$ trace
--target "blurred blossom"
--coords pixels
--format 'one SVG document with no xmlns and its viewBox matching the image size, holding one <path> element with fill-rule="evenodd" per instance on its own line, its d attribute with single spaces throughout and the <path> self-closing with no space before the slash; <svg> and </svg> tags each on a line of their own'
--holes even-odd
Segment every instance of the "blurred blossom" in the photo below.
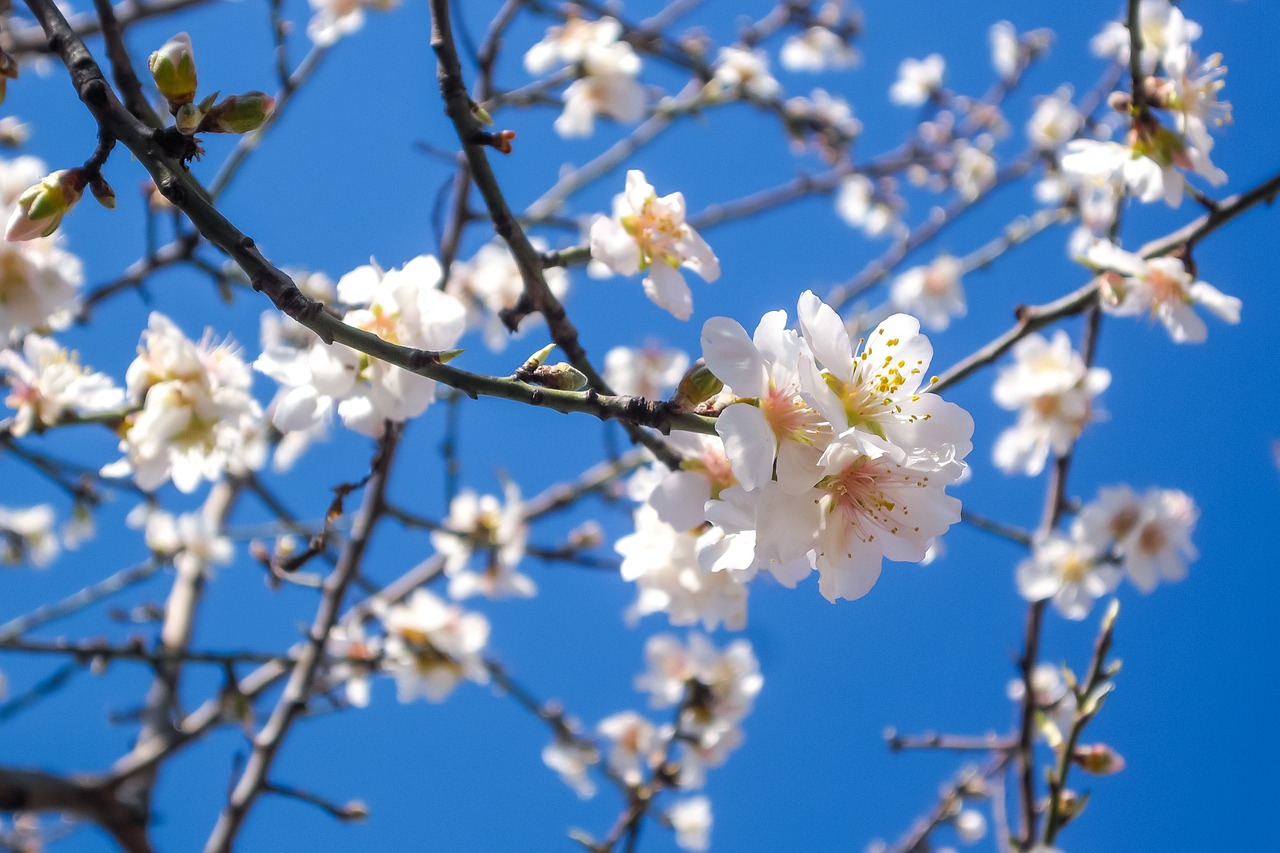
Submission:
<svg viewBox="0 0 1280 853">
<path fill-rule="evenodd" d="M 927 266 L 912 268 L 895 278 L 890 288 L 891 300 L 896 308 L 919 318 L 922 324 L 931 330 L 942 331 L 948 327 L 952 317 L 964 317 L 968 312 L 961 280 L 963 265 L 959 259 L 949 255 L 942 255 Z"/>
<path fill-rule="evenodd" d="M 124 403 L 124 392 L 116 386 L 110 377 L 84 368 L 79 364 L 78 353 L 63 349 L 52 339 L 30 334 L 24 340 L 21 353 L 10 349 L 0 350 L 0 367 L 11 392 L 4 402 L 16 412 L 9 431 L 12 436 L 20 437 L 35 429 L 52 426 L 68 415 L 89 416 L 119 408 Z"/>
<path fill-rule="evenodd" d="M 889 97 L 893 103 L 906 106 L 922 106 L 941 88 L 945 67 L 945 62 L 942 56 L 934 53 L 921 60 L 906 58 L 899 66 L 898 79 L 891 87 Z"/>
<path fill-rule="evenodd" d="M 1035 477 L 1042 471 L 1050 453 L 1060 457 L 1068 453 L 1088 423 L 1098 419 L 1099 414 L 1094 408 L 1093 399 L 1109 386 L 1111 377 L 1107 369 L 1086 366 L 1082 357 L 1073 350 L 1067 332 L 1058 329 L 1051 341 L 1037 334 L 1026 337 L 1013 347 L 1014 364 L 1001 369 L 993 388 L 994 400 L 1004 409 L 1019 412 L 1018 422 L 1003 432 L 997 440 L 994 451 L 995 463 L 1006 473 L 1019 472 Z"/>
<path fill-rule="evenodd" d="M 542 758 L 545 764 L 559 775 L 562 781 L 574 791 L 583 800 L 590 799 L 596 792 L 596 786 L 589 775 L 589 768 L 600 760 L 594 748 L 558 735 L 542 750 Z"/>
<path fill-rule="evenodd" d="M 1027 136 L 1039 150 L 1052 151 L 1060 147 L 1072 138 L 1081 125 L 1082 118 L 1071 100 L 1071 88 L 1063 87 L 1053 94 L 1042 97 L 1027 124 Z"/>
<path fill-rule="evenodd" d="M 843 179 L 838 188 L 836 199 L 836 209 L 841 218 L 852 227 L 860 228 L 870 238 L 883 236 L 896 229 L 898 222 L 897 211 L 881 196 L 877 195 L 870 179 L 863 175 L 855 173 Z"/>
<path fill-rule="evenodd" d="M 707 797 L 700 795 L 678 801 L 667 809 L 666 817 L 675 831 L 678 846 L 685 850 L 697 853 L 710 849 L 710 833 L 713 821 L 710 802 Z"/>
<path fill-rule="evenodd" d="M 519 487 L 509 480 L 505 485 L 503 503 L 491 495 L 478 496 L 472 490 L 463 489 L 452 500 L 445 523 L 446 530 L 434 530 L 430 535 L 432 545 L 445 560 L 445 572 L 449 577 L 448 593 L 451 598 L 464 599 L 479 594 L 490 598 L 531 597 L 537 593 L 533 580 L 516 570 L 524 556 L 528 532 Z M 478 552 L 481 566 L 478 571 L 470 569 Z"/>
<path fill-rule="evenodd" d="M 624 711 L 601 720 L 597 727 L 597 732 L 611 743 L 607 761 L 609 769 L 629 785 L 639 785 L 643 780 L 645 771 L 651 768 L 662 756 L 662 743 L 657 726 L 634 711 Z"/>
<path fill-rule="evenodd" d="M 1017 72 L 1020 48 L 1016 28 L 1009 21 L 999 21 L 990 27 L 988 35 L 992 66 L 1002 80 L 1009 80 Z"/>
<path fill-rule="evenodd" d="M 445 291 L 455 297 L 465 307 L 467 329 L 482 328 L 485 345 L 494 352 L 502 351 L 513 336 L 501 319 L 498 312 L 513 308 L 518 302 L 525 289 L 523 277 L 510 250 L 504 244 L 494 241 L 483 246 L 469 262 L 455 261 L 451 267 Z M 567 292 L 569 280 L 566 271 L 559 267 L 549 267 L 543 270 L 544 281 L 556 299 L 563 299 Z M 539 314 L 530 314 L 524 318 L 514 334 L 518 335 L 540 322 Z M 535 250 L 541 252 L 547 249 L 545 241 L 535 237 L 529 240 Z"/>
<path fill-rule="evenodd" d="M 819 72 L 830 69 L 842 69 L 857 65 L 860 61 L 860 56 L 844 39 L 826 27 L 820 26 L 810 26 L 801 33 L 787 37 L 780 51 L 780 62 L 786 70 L 798 72 Z"/>
<path fill-rule="evenodd" d="M 1242 304 L 1239 299 L 1224 294 L 1206 282 L 1193 280 L 1181 259 L 1169 256 L 1146 259 L 1104 241 L 1098 241 L 1086 252 L 1085 261 L 1093 267 L 1113 271 L 1114 275 L 1103 275 L 1102 308 L 1109 313 L 1125 316 L 1146 316 L 1159 319 L 1176 343 L 1203 343 L 1207 337 L 1207 326 L 1192 307 L 1199 305 L 1229 324 L 1239 324 Z"/>
<path fill-rule="evenodd" d="M 1188 562 L 1199 556 L 1190 539 L 1199 515 L 1195 502 L 1182 491 L 1167 489 L 1150 489 L 1142 497 L 1125 485 L 1101 489 L 1095 501 L 1083 507 L 1076 520 L 1082 536 L 1101 548 L 1111 548 L 1120 560 L 1122 569 L 1143 593 L 1150 593 L 1160 581 L 1175 582 L 1185 579 Z"/>
<path fill-rule="evenodd" d="M 605 358 L 605 380 L 616 394 L 643 397 L 649 400 L 664 400 L 677 385 L 689 366 L 689 357 L 684 351 L 672 348 L 665 348 L 653 343 L 646 343 L 642 348 L 616 347 L 608 351 Z"/>
<path fill-rule="evenodd" d="M 42 504 L 23 508 L 0 507 L 0 563 L 19 564 L 27 560 L 38 568 L 45 568 L 56 558 L 60 551 L 59 539 L 54 529 L 55 513 L 51 504 Z"/>
<path fill-rule="evenodd" d="M 344 36 L 352 34 L 364 26 L 364 12 L 366 8 L 385 11 L 395 8 L 398 4 L 398 0 L 307 0 L 314 13 L 306 28 L 307 36 L 319 47 L 328 47 Z"/>
<path fill-rule="evenodd" d="M 723 47 L 720 51 L 713 69 L 714 75 L 710 85 L 721 91 L 739 93 L 744 96 L 764 101 L 776 100 L 781 90 L 778 81 L 772 77 L 769 71 L 768 54 L 761 50 L 752 50 L 736 47 Z"/>
<path fill-rule="evenodd" d="M 1141 65 L 1148 75 L 1171 53 L 1198 39 L 1202 31 L 1200 25 L 1185 18 L 1180 9 L 1168 0 L 1140 0 L 1138 11 L 1140 36 L 1142 45 Z M 1095 55 L 1112 59 L 1121 63 L 1128 63 L 1131 41 L 1127 26 L 1120 22 L 1109 22 L 1091 42 L 1091 48 Z"/>
<path fill-rule="evenodd" d="M 985 837 L 987 829 L 987 822 L 985 816 L 980 812 L 973 809 L 963 809 L 952 819 L 957 835 L 964 844 L 973 844 Z"/>
<path fill-rule="evenodd" d="M 449 605 L 426 589 L 416 589 L 406 602 L 393 605 L 380 617 L 386 632 L 384 667 L 396 679 L 398 700 L 407 703 L 420 696 L 431 702 L 442 702 L 463 678 L 478 683 L 487 683 L 489 675 L 481 656 L 489 638 L 489 622 L 482 614 L 465 612 L 457 606 Z"/>
<path fill-rule="evenodd" d="M 1104 560 L 1104 555 L 1092 544 L 1074 535 L 1064 535 L 1056 532 L 1040 538 L 1035 544 L 1032 556 L 1021 562 L 1015 571 L 1019 593 L 1029 601 L 1039 601 L 1051 598 L 1055 609 L 1068 619 L 1079 620 L 1087 617 L 1095 600 L 1114 590 L 1120 578 L 1119 569 Z"/>
</svg>

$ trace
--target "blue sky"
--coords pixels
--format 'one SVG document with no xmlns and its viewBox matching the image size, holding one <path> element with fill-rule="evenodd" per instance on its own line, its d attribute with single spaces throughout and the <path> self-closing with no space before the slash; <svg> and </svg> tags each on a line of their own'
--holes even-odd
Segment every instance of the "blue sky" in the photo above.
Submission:
<svg viewBox="0 0 1280 853">
<path fill-rule="evenodd" d="M 1196 252 L 1201 277 L 1245 302 L 1239 327 L 1212 321 L 1206 345 L 1174 346 L 1161 328 L 1123 318 L 1104 321 L 1097 359 L 1114 377 L 1102 400 L 1110 418 L 1086 431 L 1073 466 L 1069 492 L 1086 500 L 1112 483 L 1185 489 L 1200 505 L 1199 558 L 1186 581 L 1145 596 L 1124 585 L 1116 655 L 1125 661 L 1116 692 L 1088 734 L 1126 756 L 1124 774 L 1080 783 L 1094 792 L 1085 815 L 1060 837 L 1063 851 L 1262 849 L 1279 792 L 1270 727 L 1276 701 L 1275 620 L 1280 589 L 1272 530 L 1280 482 L 1270 448 L 1280 434 L 1270 372 L 1277 366 L 1276 212 L 1261 207 L 1208 240 Z M 709 777 L 717 851 L 860 850 L 874 837 L 898 838 L 963 762 L 952 755 L 888 753 L 882 730 L 982 734 L 1010 727 L 1014 708 L 1005 696 L 1026 613 L 1012 581 L 1019 548 L 960 526 L 946 536 L 947 557 L 927 567 L 891 564 L 866 599 L 829 605 L 812 580 L 793 590 L 757 581 L 747 630 L 766 678 L 741 749 Z M 370 709 L 322 715 L 296 728 L 274 775 L 338 801 L 363 799 L 372 814 L 363 825 L 340 825 L 307 806 L 269 796 L 258 803 L 243 833 L 243 850 L 431 849 L 453 851 L 573 849 L 568 828 L 605 833 L 622 806 L 610 789 L 584 804 L 540 762 L 546 727 L 489 689 L 465 684 L 444 705 L 397 705 L 390 683 L 379 683 Z M 455 146 L 439 102 L 424 3 L 409 2 L 338 45 L 225 197 L 224 212 L 278 264 L 340 274 L 374 257 L 388 268 L 435 249 L 431 205 L 452 169 L 413 145 Z M 790 95 L 821 85 L 850 99 L 865 128 L 858 155 L 867 158 L 900 142 L 919 115 L 886 99 L 901 58 L 943 52 L 952 89 L 978 96 L 993 82 L 985 32 L 995 20 L 1055 30 L 1056 41 L 1005 109 L 1015 133 L 996 150 L 1016 154 L 1032 97 L 1068 83 L 1083 92 L 1105 69 L 1086 46 L 1117 4 L 960 3 L 867 1 L 861 68 L 816 76 L 778 73 Z M 638 279 L 594 280 L 575 270 L 567 306 L 591 354 L 656 338 L 694 352 L 703 320 L 724 314 L 752 328 L 762 314 L 852 276 L 886 247 L 844 226 L 824 196 L 705 232 L 725 271 L 711 286 L 691 277 L 696 314 L 677 323 L 642 297 Z M 609 573 L 530 563 L 540 596 L 479 606 L 494 624 L 490 650 L 536 695 L 556 699 L 586 724 L 647 701 L 631 688 L 646 637 L 668 629 L 661 615 L 623 625 L 634 590 Z M 748 108 L 733 106 L 676 130 L 625 164 L 643 170 L 660 193 L 683 191 L 693 211 L 775 185 L 821 164 L 792 154 L 777 127 Z M 1279 170 L 1272 53 L 1280 12 L 1275 3 L 1198 1 L 1181 4 L 1204 28 L 1201 52 L 1223 51 L 1236 121 L 1221 134 L 1213 158 L 1232 178 L 1221 195 L 1247 188 Z M 463 484 L 496 493 L 501 468 L 530 495 L 593 464 L 621 431 L 583 419 L 483 400 L 460 408 Z M 144 668 L 118 663 L 102 676 L 78 673 L 67 688 L 0 726 L 0 764 L 100 770 L 128 748 L 135 727 L 111 719 L 133 709 L 149 679 Z M 170 270 L 102 309 L 96 325 L 65 336 L 91 364 L 122 378 L 149 309 L 167 312 L 195 338 L 206 324 L 256 350 L 258 315 L 269 303 L 246 292 L 227 305 L 198 273 Z M 966 279 L 970 316 L 934 338 L 937 372 L 1009 326 L 1013 304 L 1043 302 L 1085 283 L 1088 274 L 1065 258 L 1066 229 L 1057 229 Z M 202 80 L 229 92 L 274 85 L 266 3 L 247 0 L 132 29 L 129 43 L 139 59 L 179 28 L 192 33 Z M 300 590 L 269 591 L 244 551 L 211 585 L 195 646 L 209 649 L 284 648 L 310 618 L 315 597 Z M 160 850 L 196 849 L 210 831 L 245 740 L 229 727 L 167 765 L 156 801 Z M 0 619 L 15 615 L 145 557 L 142 543 L 120 525 L 132 502 L 122 493 L 99 517 L 100 539 L 42 572 L 7 570 L 0 577 Z M 990 403 L 991 369 L 948 393 L 975 416 L 973 479 L 954 491 L 974 511 L 1031 528 L 1037 521 L 1044 481 L 1003 476 L 989 461 L 994 438 L 1014 417 Z M 122 201 L 113 215 L 85 203 L 64 226 L 92 284 L 106 281 L 145 250 L 135 187 L 144 173 L 119 149 L 106 170 Z M 606 124 L 589 141 L 561 141 L 551 131 L 552 107 L 500 114 L 499 125 L 517 130 L 516 153 L 495 163 L 513 207 L 530 203 L 566 163 L 582 163 L 621 133 Z M 93 127 L 59 69 L 12 83 L 5 109 L 34 125 L 29 149 L 55 167 L 81 162 L 91 149 Z M 298 516 L 318 517 L 334 484 L 359 477 L 369 457 L 369 441 L 347 434 L 315 449 L 279 487 Z M 442 408 L 411 426 L 403 466 L 390 482 L 393 499 L 443 516 Z M 913 260 L 972 251 L 1033 205 L 1028 183 L 1002 190 Z M 387 581 L 430 553 L 426 536 L 390 526 L 373 543 L 368 574 Z M 1047 619 L 1044 656 L 1084 669 L 1098 620 Z M 627 532 L 629 507 L 593 503 L 537 526 L 531 540 L 550 544 L 587 517 L 599 518 L 612 538 Z M 1175 212 L 1153 205 L 1129 210 L 1122 237 L 1131 249 L 1199 214 L 1188 202 Z M 518 56 L 539 37 L 543 20 L 525 16 L 512 28 L 497 80 L 507 87 L 527 81 Z M 531 334 L 497 357 L 471 337 L 462 367 L 505 374 L 542 341 Z M 115 459 L 111 436 L 80 429 L 45 446 L 88 461 Z M 711 0 L 687 20 L 724 40 L 737 17 L 766 7 Z M 5 505 L 61 499 L 44 483 L 4 460 Z M 52 660 L 4 654 L 0 665 L 16 693 L 53 671 Z M 125 636 L 126 630 L 88 613 L 44 634 Z M 580 196 L 574 214 L 604 210 L 624 179 L 620 170 Z M 120 597 L 119 607 L 163 597 L 164 575 Z M 109 850 L 94 831 L 78 831 L 54 850 Z M 216 670 L 192 677 L 185 700 L 193 706 L 219 683 Z M 300 31 L 290 42 L 294 62 L 305 52 L 305 3 L 285 2 Z M 196 175 L 209 179 L 230 145 L 213 139 Z M 646 826 L 641 850 L 675 850 L 669 832 Z M 464 18 L 477 34 L 497 3 L 468 3 Z M 673 86 L 677 77 L 647 61 L 645 81 Z M 232 520 L 246 526 L 265 517 L 249 503 Z M 465 258 L 488 236 L 479 225 L 464 245 Z M 638 19 L 658 6 L 634 2 L 625 12 Z M 553 244 L 573 243 L 576 234 L 546 232 Z"/>
</svg>

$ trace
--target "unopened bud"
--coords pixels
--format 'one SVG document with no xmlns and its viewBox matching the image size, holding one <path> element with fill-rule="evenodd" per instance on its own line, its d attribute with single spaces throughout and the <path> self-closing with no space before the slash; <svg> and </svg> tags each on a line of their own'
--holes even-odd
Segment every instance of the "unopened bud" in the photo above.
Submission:
<svg viewBox="0 0 1280 853">
<path fill-rule="evenodd" d="M 693 411 L 701 404 L 712 399 L 722 391 L 724 382 L 714 375 L 706 365 L 703 359 L 699 358 L 686 372 L 680 381 L 671 402 L 673 408 L 679 412 Z"/>
<path fill-rule="evenodd" d="M 89 182 L 89 187 L 94 198 L 105 208 L 113 211 L 117 205 L 117 198 L 113 189 L 105 179 L 100 174 L 96 174 Z"/>
<path fill-rule="evenodd" d="M 187 33 L 182 32 L 169 39 L 160 49 L 150 55 L 148 63 L 150 71 L 159 91 L 166 99 L 172 111 L 193 101 L 197 88 L 197 74 L 190 37 Z"/>
<path fill-rule="evenodd" d="M 494 120 L 490 113 L 485 108 L 479 104 L 472 102 L 471 107 L 472 114 L 482 126 L 493 126 Z"/>
<path fill-rule="evenodd" d="M 205 112 L 193 103 L 188 103 L 179 107 L 174 114 L 176 128 L 183 134 L 189 136 L 194 134 L 200 126 L 205 117 Z"/>
<path fill-rule="evenodd" d="M 512 147 L 511 142 L 516 136 L 516 132 L 509 130 L 504 130 L 492 135 L 492 145 L 495 149 L 504 154 L 508 154 L 512 153 Z"/>
<path fill-rule="evenodd" d="M 29 127 L 13 116 L 6 116 L 0 119 L 0 144 L 11 146 L 17 146 L 26 142 L 29 136 Z"/>
<path fill-rule="evenodd" d="M 272 114 L 276 99 L 260 91 L 252 91 L 239 95 L 229 96 L 208 111 L 203 128 L 210 132 L 243 134 L 258 129 Z"/>
<path fill-rule="evenodd" d="M 1125 767 L 1125 760 L 1114 750 L 1105 744 L 1084 745 L 1077 747 L 1073 756 L 1074 761 L 1085 771 L 1093 775 L 1101 776 L 1110 775 L 1121 772 Z"/>
<path fill-rule="evenodd" d="M 562 362 L 554 364 L 541 366 L 532 371 L 529 381 L 542 386 L 556 390 L 575 391 L 583 389 L 588 383 L 585 375 L 571 365 Z"/>
<path fill-rule="evenodd" d="M 357 800 L 353 800 L 345 805 L 342 809 L 341 816 L 341 820 L 360 822 L 368 818 L 369 814 L 369 810 L 367 806 L 364 802 Z"/>
<path fill-rule="evenodd" d="M 1124 114 L 1128 114 L 1132 106 L 1132 98 L 1130 94 L 1126 92 L 1115 91 L 1110 94 L 1107 100 L 1108 105 L 1116 112 Z"/>
<path fill-rule="evenodd" d="M 7 225 L 5 239 L 11 242 L 23 241 L 51 235 L 56 231 L 63 217 L 80 199 L 85 183 L 84 173 L 79 169 L 57 171 L 48 175 L 38 184 L 29 188 L 20 195 L 16 206 Z"/>
</svg>

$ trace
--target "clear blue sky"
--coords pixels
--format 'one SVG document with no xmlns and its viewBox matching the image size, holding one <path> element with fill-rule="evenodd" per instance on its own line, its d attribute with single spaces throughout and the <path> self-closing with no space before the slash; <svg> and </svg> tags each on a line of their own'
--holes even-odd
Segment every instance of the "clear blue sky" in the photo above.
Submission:
<svg viewBox="0 0 1280 853">
<path fill-rule="evenodd" d="M 1237 328 L 1211 320 L 1207 345 L 1174 346 L 1161 329 L 1119 318 L 1104 323 L 1098 357 L 1114 378 L 1102 399 L 1111 419 L 1090 429 L 1079 446 L 1069 490 L 1083 499 L 1116 482 L 1187 490 L 1203 510 L 1189 579 L 1144 597 L 1124 586 L 1116 652 L 1125 664 L 1115 693 L 1087 738 L 1111 743 L 1129 762 L 1124 774 L 1080 783 L 1094 791 L 1085 816 L 1059 839 L 1064 851 L 1266 849 L 1280 792 L 1271 728 L 1277 699 L 1276 618 L 1280 581 L 1273 530 L 1280 480 L 1271 453 L 1280 409 L 1272 386 L 1280 292 L 1274 285 L 1280 212 L 1258 208 L 1197 251 L 1201 277 L 1245 301 Z M 860 850 L 874 837 L 896 838 L 933 805 L 937 788 L 963 763 L 950 755 L 887 753 L 882 729 L 978 734 L 1008 729 L 1014 709 L 1005 696 L 1026 613 L 1012 581 L 1018 548 L 961 526 L 946 536 L 947 557 L 927 567 L 890 564 L 872 593 L 858 602 L 826 603 L 812 580 L 791 591 L 763 581 L 753 585 L 748 630 L 766 678 L 741 749 L 709 779 L 717 851 Z M 391 683 L 378 683 L 371 708 L 305 721 L 288 740 L 274 775 L 336 800 L 363 799 L 372 812 L 364 825 L 341 825 L 299 803 L 264 797 L 242 834 L 243 850 L 425 849 L 455 851 L 572 849 L 570 826 L 605 833 L 622 805 L 608 788 L 584 804 L 540 762 L 546 727 L 489 689 L 465 684 L 444 705 L 397 705 Z M 425 3 L 409 2 L 340 43 L 227 195 L 224 210 L 278 264 L 340 274 L 374 257 L 388 268 L 435 249 L 431 205 L 451 167 L 414 150 L 414 141 L 454 147 L 437 94 Z M 888 149 L 908 133 L 916 113 L 886 101 L 901 58 L 943 52 L 951 88 L 979 96 L 992 81 L 986 28 L 999 19 L 1056 31 L 1051 57 L 1034 68 L 1006 111 L 1015 133 L 999 152 L 1017 152 L 1032 96 L 1068 82 L 1083 92 L 1104 69 L 1086 45 L 1117 3 L 867 1 L 862 68 L 816 77 L 778 73 L 790 95 L 821 85 L 850 99 L 864 125 L 862 157 Z M 752 328 L 762 313 L 849 277 L 883 250 L 837 220 L 826 197 L 706 232 L 725 270 L 714 286 L 693 279 L 695 318 L 682 325 L 646 301 L 636 280 L 593 280 L 575 270 L 568 307 L 593 355 L 652 336 L 693 351 L 704 319 L 725 314 Z M 631 689 L 646 638 L 668 628 L 660 615 L 628 629 L 621 618 L 634 590 L 606 572 L 529 564 L 540 597 L 480 606 L 494 624 L 490 651 L 538 696 L 557 699 L 586 725 L 647 700 Z M 1280 170 L 1273 58 L 1280 8 L 1263 0 L 1182 3 L 1203 28 L 1201 52 L 1223 51 L 1236 121 L 1221 136 L 1213 158 L 1232 178 L 1222 194 L 1246 188 Z M 817 161 L 793 158 L 775 124 L 736 106 L 679 130 L 631 160 L 662 193 L 681 189 L 693 210 L 781 183 Z M 128 748 L 135 727 L 110 720 L 133 709 L 149 679 L 145 669 L 120 663 L 101 676 L 79 673 L 67 689 L 0 727 L 0 764 L 100 770 Z M 460 457 L 465 485 L 495 493 L 501 467 L 530 495 L 598 461 L 610 430 L 591 420 L 482 401 L 463 405 Z M 169 313 L 195 338 L 206 323 L 256 352 L 258 317 L 267 300 L 242 292 L 227 306 L 199 274 L 167 271 L 149 285 L 147 301 L 128 295 L 109 304 L 96 327 L 67 335 L 88 362 L 121 378 L 151 307 Z M 966 280 L 971 315 L 934 339 L 938 371 L 1010 325 L 1014 303 L 1044 301 L 1083 284 L 1086 274 L 1065 258 L 1066 230 L 1057 230 Z M 266 3 L 250 0 L 131 30 L 128 42 L 139 59 L 179 28 L 193 34 L 202 79 L 228 92 L 274 86 Z M 314 596 L 297 590 L 269 592 L 241 547 L 236 564 L 219 570 L 196 636 L 200 649 L 283 648 L 311 618 Z M 162 850 L 195 850 L 211 830 L 244 739 L 230 727 L 168 764 L 158 792 L 156 841 Z M 19 613 L 146 556 L 141 542 L 119 524 L 132 501 L 123 494 L 99 517 L 100 539 L 45 571 L 0 574 L 0 619 Z M 1029 527 L 1038 519 L 1043 481 L 1002 476 L 989 461 L 993 439 L 1013 418 L 990 403 L 990 370 L 949 393 L 975 416 L 974 478 L 955 492 L 975 511 Z M 85 204 L 64 227 L 93 284 L 106 281 L 145 251 L 134 187 L 146 176 L 120 149 L 106 170 L 122 201 L 114 215 Z M 34 124 L 29 150 L 57 168 L 82 161 L 92 148 L 92 124 L 58 67 L 45 78 L 29 72 L 11 86 L 4 110 Z M 514 206 L 529 203 L 566 163 L 582 163 L 618 134 L 606 124 L 591 140 L 564 142 L 552 135 L 550 107 L 500 116 L 517 134 L 516 153 L 496 164 Z M 320 515 L 333 484 L 358 477 L 369 459 L 368 440 L 343 434 L 305 457 L 285 494 L 300 517 Z M 440 409 L 411 426 L 405 464 L 390 484 L 393 497 L 444 515 Z M 1033 210 L 1027 185 L 1003 191 L 942 235 L 936 249 L 966 253 L 993 237 L 1013 213 Z M 427 538 L 388 526 L 370 553 L 370 576 L 387 581 L 429 553 Z M 1049 618 L 1044 656 L 1084 669 L 1096 624 Z M 599 518 L 612 538 L 627 532 L 629 507 L 592 505 L 536 528 L 531 540 L 550 544 L 587 516 Z M 1122 236 L 1131 248 L 1196 216 L 1189 202 L 1176 212 L 1152 205 L 1131 211 Z M 114 460 L 111 436 L 82 430 L 47 446 L 82 459 Z M 512 29 L 499 84 L 526 82 L 518 57 L 541 33 L 527 16 Z M 712 0 L 690 19 L 723 40 L 737 15 L 766 8 Z M 2 504 L 59 499 L 9 460 Z M 16 693 L 52 670 L 51 660 L 5 655 L 0 664 Z M 496 358 L 472 337 L 462 366 L 508 373 L 525 353 L 523 342 Z M 623 182 L 622 171 L 582 195 L 575 214 L 603 210 Z M 89 615 L 61 624 L 59 633 L 123 633 Z M 162 598 L 168 581 L 161 577 L 119 599 L 120 606 Z M 305 3 L 284 3 L 300 32 L 290 43 L 295 61 L 305 52 Z M 80 831 L 55 850 L 108 850 L 95 831 Z M 219 681 L 216 671 L 192 679 L 186 699 L 194 707 Z M 465 3 L 471 32 L 479 33 L 497 3 Z M 641 850 L 675 850 L 670 833 L 647 826 Z M 196 174 L 209 179 L 229 144 L 214 139 Z M 645 80 L 669 84 L 676 78 L 648 61 Z M 233 519 L 240 526 L 263 519 L 251 505 Z M 636 19 L 658 7 L 637 1 L 626 9 Z M 482 225 L 467 243 L 464 258 L 483 241 Z"/>
</svg>

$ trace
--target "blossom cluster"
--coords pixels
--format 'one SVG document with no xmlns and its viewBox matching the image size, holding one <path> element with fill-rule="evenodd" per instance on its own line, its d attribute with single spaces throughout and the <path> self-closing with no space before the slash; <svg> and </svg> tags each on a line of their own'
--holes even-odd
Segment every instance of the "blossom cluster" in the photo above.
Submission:
<svg viewBox="0 0 1280 853">
<path fill-rule="evenodd" d="M 677 446 L 685 456 L 679 471 L 645 471 L 632 482 L 632 497 L 645 501 L 635 514 L 636 531 L 617 542 L 624 576 L 638 584 L 637 615 L 664 610 L 673 624 L 744 625 L 747 583 L 763 570 L 789 588 L 817 569 L 821 594 L 830 600 L 859 598 L 868 592 L 879 576 L 883 559 L 922 562 L 936 541 L 959 517 L 959 502 L 944 490 L 964 474 L 974 424 L 966 411 L 930 392 L 926 374 L 933 350 L 914 319 L 901 313 L 885 319 L 856 349 L 837 313 L 809 291 L 798 302 L 799 331 L 789 329 L 785 310 L 766 314 L 752 336 L 728 317 L 708 320 L 701 333 L 705 365 L 726 385 L 717 399 L 716 437 L 681 438 Z"/>
<path fill-rule="evenodd" d="M 1141 591 L 1149 594 L 1161 580 L 1174 583 L 1186 577 L 1188 561 L 1198 556 L 1190 538 L 1199 514 L 1192 498 L 1178 490 L 1152 489 L 1141 496 L 1125 484 L 1101 489 L 1096 499 L 1082 508 L 1066 532 L 1053 532 L 1035 541 L 1032 555 L 1018 565 L 1015 575 L 1020 593 L 1030 601 L 1052 599 L 1055 609 L 1070 619 L 1083 619 L 1090 611 L 1095 600 L 1113 591 L 1124 575 Z"/>
<path fill-rule="evenodd" d="M 631 45 L 621 40 L 622 26 L 616 19 L 606 16 L 592 21 L 571 15 L 562 25 L 552 26 L 544 38 L 525 53 L 525 69 L 532 75 L 543 74 L 560 65 L 572 66 L 577 77 L 565 90 L 563 112 L 553 125 L 561 137 L 589 136 L 593 133 L 596 116 L 603 116 L 622 122 L 634 122 L 643 117 L 646 105 L 645 92 L 638 80 L 641 62 Z"/>
</svg>

